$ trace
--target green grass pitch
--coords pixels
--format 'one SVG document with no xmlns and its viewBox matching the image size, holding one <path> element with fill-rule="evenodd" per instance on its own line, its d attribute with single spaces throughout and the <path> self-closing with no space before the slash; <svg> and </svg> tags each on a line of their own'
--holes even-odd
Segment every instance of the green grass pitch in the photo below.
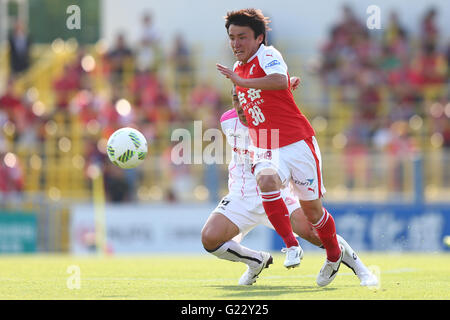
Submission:
<svg viewBox="0 0 450 320">
<path fill-rule="evenodd" d="M 310 253 L 305 255 L 300 267 L 288 270 L 283 267 L 284 256 L 274 252 L 274 264 L 262 272 L 258 280 L 253 286 L 238 286 L 237 281 L 246 268 L 246 265 L 221 260 L 205 253 L 200 255 L 111 256 L 107 257 L 93 256 L 77 257 L 65 255 L 36 255 L 22 256 L 6 255 L 0 256 L 0 299 L 10 300 L 69 299 L 97 299 L 196 300 L 246 300 L 261 299 L 265 300 L 352 299 L 359 300 L 380 299 L 384 300 L 395 299 L 450 299 L 450 254 L 361 253 L 360 256 L 366 265 L 380 271 L 380 288 L 371 288 L 361 287 L 357 278 L 346 266 L 342 265 L 337 277 L 329 286 L 320 289 L 315 283 L 316 276 L 322 265 L 325 257 L 323 253 Z"/>
</svg>

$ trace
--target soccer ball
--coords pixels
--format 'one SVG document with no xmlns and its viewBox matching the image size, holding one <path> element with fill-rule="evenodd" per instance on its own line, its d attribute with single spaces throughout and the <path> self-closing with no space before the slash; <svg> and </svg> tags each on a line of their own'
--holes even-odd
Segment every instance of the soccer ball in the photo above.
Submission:
<svg viewBox="0 0 450 320">
<path fill-rule="evenodd" d="M 107 144 L 107 154 L 112 163 L 121 168 L 126 169 L 135 168 L 143 162 L 148 152 L 147 142 L 142 133 L 135 129 L 127 127 L 116 130 L 109 138 Z"/>
</svg>

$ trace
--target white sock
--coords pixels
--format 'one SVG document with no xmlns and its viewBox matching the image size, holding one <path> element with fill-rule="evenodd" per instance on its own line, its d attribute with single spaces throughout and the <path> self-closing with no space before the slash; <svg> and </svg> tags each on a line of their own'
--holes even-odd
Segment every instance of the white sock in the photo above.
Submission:
<svg viewBox="0 0 450 320">
<path fill-rule="evenodd" d="M 361 259 L 359 258 L 355 252 L 345 240 L 345 239 L 340 236 L 341 235 L 336 235 L 338 240 L 338 243 L 342 244 L 345 248 L 345 253 L 343 258 L 342 261 L 353 270 L 356 274 L 358 276 L 365 273 L 370 273 L 369 269 L 365 266 Z"/>
<path fill-rule="evenodd" d="M 229 240 L 221 245 L 221 246 L 217 248 L 212 251 L 206 250 L 209 252 L 219 258 L 235 262 L 242 262 L 250 266 L 256 266 L 262 263 L 262 257 L 260 252 L 247 248 L 232 240 Z"/>
</svg>

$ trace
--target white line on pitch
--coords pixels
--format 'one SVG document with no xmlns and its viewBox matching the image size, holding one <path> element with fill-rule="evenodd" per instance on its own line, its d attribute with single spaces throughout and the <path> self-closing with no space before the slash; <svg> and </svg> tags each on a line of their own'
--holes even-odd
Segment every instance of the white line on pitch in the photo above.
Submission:
<svg viewBox="0 0 450 320">
<path fill-rule="evenodd" d="M 211 282 L 231 280 L 236 280 L 236 278 L 202 279 L 183 279 L 161 278 L 116 278 L 90 277 L 88 278 L 84 278 L 81 280 L 90 280 L 94 281 L 98 280 L 117 281 L 162 281 L 187 282 L 193 282 L 198 281 Z M 277 276 L 264 276 L 260 279 L 274 279 L 297 278 L 314 278 L 318 275 L 314 274 L 309 274 L 307 275 L 299 275 Z M 382 271 L 382 274 L 392 274 L 399 273 L 416 272 L 418 269 L 408 268 L 400 268 L 402 269 L 397 269 Z M 355 274 L 352 272 L 343 272 L 338 274 L 341 276 L 352 276 Z"/>
<path fill-rule="evenodd" d="M 214 282 L 221 281 L 236 280 L 236 278 L 223 278 L 201 279 L 183 279 L 163 278 L 125 277 L 82 277 L 81 280 L 84 281 L 150 281 L 161 281 L 184 282 Z M 277 279 L 300 278 L 314 278 L 318 275 L 314 274 L 310 274 L 306 275 L 298 275 L 276 276 L 262 276 L 261 279 Z M 392 274 L 401 273 L 416 272 L 418 269 L 408 268 L 399 268 L 401 269 L 396 269 L 384 271 L 380 272 L 383 274 Z M 8 278 L 1 278 L 0 276 L 0 281 L 25 281 L 27 280 L 40 281 L 40 279 Z M 355 274 L 351 272 L 343 272 L 338 274 L 341 276 L 351 276 Z M 53 280 L 60 280 L 58 277 Z M 51 279 L 46 279 L 47 281 Z"/>
</svg>

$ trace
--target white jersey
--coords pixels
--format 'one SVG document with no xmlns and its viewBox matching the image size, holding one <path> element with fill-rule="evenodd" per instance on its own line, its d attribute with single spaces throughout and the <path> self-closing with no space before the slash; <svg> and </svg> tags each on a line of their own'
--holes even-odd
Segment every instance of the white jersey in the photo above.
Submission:
<svg viewBox="0 0 450 320">
<path fill-rule="evenodd" d="M 224 113 L 220 119 L 222 130 L 226 137 L 227 143 L 231 146 L 232 152 L 232 158 L 228 167 L 229 175 L 228 186 L 230 195 L 238 196 L 242 198 L 249 198 L 259 196 L 259 191 L 257 186 L 256 179 L 252 172 L 252 162 L 249 149 L 250 145 L 249 129 L 241 122 L 235 109 L 231 109 Z"/>
<path fill-rule="evenodd" d="M 239 242 L 248 232 L 258 225 L 264 225 L 274 229 L 265 212 L 260 195 L 255 176 L 252 169 L 252 156 L 254 146 L 251 143 L 248 127 L 241 123 L 235 110 L 231 109 L 223 114 L 221 118 L 221 124 L 222 130 L 226 136 L 227 142 L 231 147 L 232 151 L 232 158 L 229 164 L 229 178 L 228 182 L 229 192 L 219 203 L 213 212 L 223 214 L 239 228 L 241 234 L 233 239 Z M 281 193 L 290 214 L 291 214 L 300 207 L 298 198 L 292 194 L 290 188 L 283 188 Z"/>
</svg>

